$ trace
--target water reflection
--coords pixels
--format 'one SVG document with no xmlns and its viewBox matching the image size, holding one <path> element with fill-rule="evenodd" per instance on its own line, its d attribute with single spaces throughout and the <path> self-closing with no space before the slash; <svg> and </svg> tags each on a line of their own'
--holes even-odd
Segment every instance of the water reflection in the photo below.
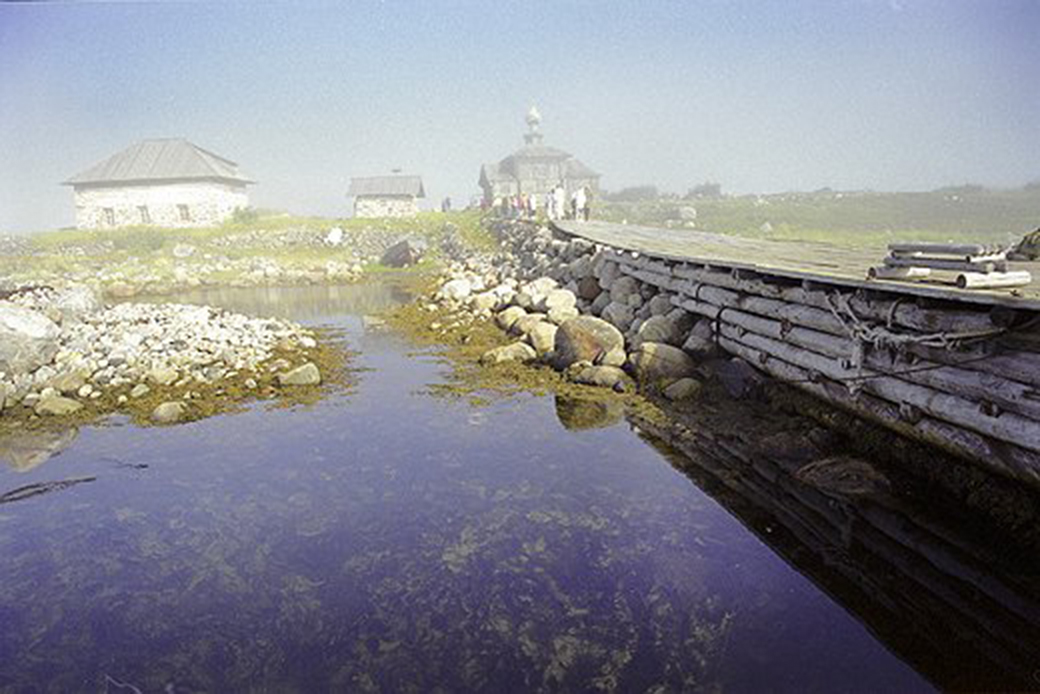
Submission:
<svg viewBox="0 0 1040 694">
<path fill-rule="evenodd" d="M 556 417 L 566 430 L 576 431 L 609 427 L 623 420 L 625 413 L 624 405 L 616 399 L 610 397 L 602 399 L 569 397 L 557 395 L 555 399 Z"/>
<path fill-rule="evenodd" d="M 1040 685 L 1037 655 L 1040 651 L 1040 565 L 1034 555 L 1000 537 L 977 531 L 969 517 L 946 515 L 921 503 L 912 504 L 875 486 L 873 492 L 862 496 L 860 484 L 852 493 L 836 493 L 834 486 L 807 484 L 782 463 L 730 442 L 724 462 L 706 437 L 678 440 L 646 421 L 638 421 L 644 436 L 766 543 L 858 617 L 885 644 L 941 688 L 948 690 L 1033 691 Z"/>
<path fill-rule="evenodd" d="M 63 428 L 17 431 L 0 434 L 0 461 L 19 472 L 29 472 L 72 445 L 78 434 L 78 429 L 74 427 Z"/>
</svg>

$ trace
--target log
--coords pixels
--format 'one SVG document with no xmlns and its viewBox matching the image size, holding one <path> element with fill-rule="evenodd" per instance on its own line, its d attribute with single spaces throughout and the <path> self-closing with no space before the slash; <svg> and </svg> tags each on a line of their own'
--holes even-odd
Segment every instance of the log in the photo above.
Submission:
<svg viewBox="0 0 1040 694">
<path fill-rule="evenodd" d="M 863 357 L 863 365 L 875 372 L 886 374 L 907 382 L 931 388 L 969 399 L 977 403 L 997 406 L 993 411 L 1000 410 L 1015 412 L 1033 420 L 1040 421 L 1040 389 L 1029 385 L 986 373 L 968 370 L 924 360 L 911 364 L 898 362 L 887 352 L 867 349 Z M 837 360 L 840 364 L 853 358 L 856 347 L 851 339 L 837 337 L 803 327 L 786 325 L 778 321 L 734 310 L 725 311 L 716 317 L 718 321 Z"/>
<path fill-rule="evenodd" d="M 885 266 L 910 268 L 922 267 L 940 270 L 973 272 L 982 273 L 991 273 L 998 270 L 1003 272 L 1006 267 L 1006 261 L 994 262 L 988 261 L 982 262 L 921 257 L 909 258 L 888 257 L 884 259 Z"/>
<path fill-rule="evenodd" d="M 959 306 L 955 309 L 927 308 L 901 297 L 896 299 L 868 297 L 863 290 L 842 293 L 850 298 L 850 306 L 861 319 L 880 322 L 923 332 L 986 332 L 1006 326 L 1011 317 L 993 310 L 981 311 Z M 631 274 L 628 267 L 698 283 L 711 284 L 732 290 L 809 306 L 829 311 L 831 293 L 808 289 L 798 284 L 768 282 L 761 278 L 737 278 L 729 271 L 712 271 L 680 265 L 670 266 L 664 262 L 642 258 L 638 266 L 625 262 L 621 264 L 621 271 Z M 664 279 L 645 276 L 647 282 L 664 287 Z"/>
<path fill-rule="evenodd" d="M 956 456 L 999 473 L 1029 483 L 1032 488 L 1040 490 L 1040 456 L 1020 447 L 1001 443 L 941 420 L 925 415 L 912 424 L 902 417 L 898 406 L 864 392 L 853 395 L 842 385 L 826 378 L 812 380 L 812 372 L 725 337 L 720 337 L 720 344 L 725 350 L 742 358 L 773 377 L 786 382 L 823 400 L 864 418 L 883 425 L 910 439 L 933 445 Z"/>
<path fill-rule="evenodd" d="M 977 289 L 1014 287 L 1030 285 L 1032 278 L 1028 271 L 1011 271 L 992 273 L 965 272 L 957 276 L 956 285 L 961 289 Z"/>
<path fill-rule="evenodd" d="M 925 279 L 931 277 L 931 269 L 924 267 L 899 267 L 875 266 L 868 269 L 868 279 L 899 280 Z"/>
<path fill-rule="evenodd" d="M 763 353 L 836 381 L 854 381 L 861 389 L 898 406 L 906 404 L 913 407 L 930 417 L 1035 452 L 1040 452 L 1040 422 L 1009 412 L 996 416 L 989 416 L 981 413 L 977 404 L 967 399 L 908 382 L 867 369 L 855 370 L 844 368 L 834 360 L 792 345 L 746 331 L 741 333 L 738 328 L 722 323 L 720 333 L 727 341 L 745 345 Z M 858 380 L 862 375 L 871 377 Z"/>
<path fill-rule="evenodd" d="M 971 256 L 998 252 L 1002 249 L 998 246 L 989 246 L 978 244 L 953 244 L 931 243 L 891 243 L 887 248 L 890 252 L 901 253 L 926 253 L 965 256 Z"/>
</svg>

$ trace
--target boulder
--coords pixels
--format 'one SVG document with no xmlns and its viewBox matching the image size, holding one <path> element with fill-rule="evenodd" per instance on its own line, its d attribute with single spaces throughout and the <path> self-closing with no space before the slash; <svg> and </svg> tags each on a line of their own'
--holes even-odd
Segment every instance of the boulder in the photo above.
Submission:
<svg viewBox="0 0 1040 694">
<path fill-rule="evenodd" d="M 489 291 L 471 296 L 471 305 L 474 310 L 478 312 L 482 312 L 493 311 L 498 307 L 500 300 L 499 294 Z"/>
<path fill-rule="evenodd" d="M 515 323 L 522 317 L 528 315 L 526 310 L 518 306 L 512 306 L 502 311 L 496 315 L 495 320 L 496 324 L 503 330 L 510 331 Z"/>
<path fill-rule="evenodd" d="M 694 397 L 700 393 L 703 387 L 702 383 L 696 379 L 691 377 L 685 377 L 676 381 L 665 388 L 663 393 L 666 398 L 672 401 L 682 401 L 690 399 Z"/>
<path fill-rule="evenodd" d="M 137 399 L 143 397 L 152 391 L 149 386 L 143 383 L 139 383 L 132 388 L 130 392 L 130 398 Z"/>
<path fill-rule="evenodd" d="M 534 348 L 523 342 L 517 342 L 507 345 L 498 347 L 485 352 L 481 357 L 479 362 L 483 365 L 487 365 L 496 364 L 504 362 L 519 362 L 524 363 L 532 361 L 536 359 L 537 355 Z"/>
<path fill-rule="evenodd" d="M 568 368 L 566 375 L 568 380 L 575 383 L 618 390 L 624 390 L 630 384 L 630 379 L 621 368 L 615 366 L 595 365 L 584 363 L 577 363 Z"/>
<path fill-rule="evenodd" d="M 655 342 L 678 346 L 682 344 L 687 332 L 692 328 L 694 320 L 688 313 L 680 309 L 678 312 L 671 312 L 667 315 L 661 315 L 651 316 L 641 323 L 632 346 L 636 348 L 646 342 Z"/>
<path fill-rule="evenodd" d="M 717 353 L 718 348 L 711 322 L 707 319 L 696 321 L 690 330 L 682 346 L 685 352 L 697 357 L 706 358 L 710 357 Z"/>
<path fill-rule="evenodd" d="M 162 403 L 156 407 L 150 415 L 150 419 L 157 424 L 171 424 L 181 421 L 187 413 L 187 406 L 184 402 L 178 401 L 168 401 Z"/>
<path fill-rule="evenodd" d="M 601 291 L 598 281 L 592 277 L 583 277 L 577 280 L 577 294 L 579 298 L 589 301 L 594 301 Z"/>
<path fill-rule="evenodd" d="M 419 262 L 428 248 L 427 243 L 422 239 L 407 238 L 389 247 L 383 254 L 380 263 L 388 267 L 399 268 L 413 265 Z"/>
<path fill-rule="evenodd" d="M 597 316 L 601 316 L 604 309 L 611 303 L 609 291 L 601 291 L 593 301 L 590 307 L 590 311 Z"/>
<path fill-rule="evenodd" d="M 574 307 L 557 307 L 550 310 L 547 317 L 549 321 L 557 325 L 561 325 L 565 322 L 579 316 L 579 311 Z"/>
<path fill-rule="evenodd" d="M 332 227 L 327 233 L 323 241 L 328 245 L 333 246 L 338 246 L 343 243 L 344 236 L 344 232 L 342 228 L 338 227 Z"/>
<path fill-rule="evenodd" d="M 539 324 L 546 321 L 546 315 L 538 313 L 531 313 L 517 319 L 514 323 L 510 331 L 511 333 L 521 335 L 526 335 L 532 331 Z"/>
<path fill-rule="evenodd" d="M 764 377 L 747 362 L 737 356 L 727 360 L 717 367 L 715 371 L 716 376 L 729 394 L 736 399 L 742 399 L 754 396 L 761 388 L 765 381 Z"/>
<path fill-rule="evenodd" d="M 631 359 L 637 378 L 641 381 L 651 383 L 669 382 L 694 375 L 695 371 L 695 365 L 692 359 L 682 350 L 676 347 L 660 343 L 646 342 L 641 345 L 640 349 L 632 354 Z"/>
<path fill-rule="evenodd" d="M 47 397 L 41 397 L 34 407 L 34 411 L 37 415 L 44 416 L 62 416 L 74 413 L 82 409 L 83 405 L 76 400 L 58 395 L 51 395 Z"/>
<path fill-rule="evenodd" d="M 649 301 L 649 310 L 651 316 L 664 316 L 671 312 L 675 307 L 671 301 L 671 296 L 667 294 L 658 294 Z"/>
<path fill-rule="evenodd" d="M 26 373 L 52 361 L 58 350 L 59 327 L 55 322 L 39 312 L 6 302 L 0 302 L 0 370 L 9 374 Z"/>
<path fill-rule="evenodd" d="M 78 371 L 73 371 L 61 374 L 50 380 L 48 385 L 64 395 L 75 393 L 86 384 L 86 378 L 82 372 Z"/>
<path fill-rule="evenodd" d="M 553 324 L 544 322 L 540 322 L 531 329 L 528 334 L 528 338 L 534 348 L 536 353 L 540 358 L 545 356 L 553 351 L 555 342 L 555 336 L 558 330 L 557 326 Z"/>
<path fill-rule="evenodd" d="M 63 322 L 71 320 L 75 321 L 81 319 L 86 315 L 100 309 L 101 305 L 98 295 L 92 288 L 82 285 L 74 285 L 61 290 L 55 295 L 51 303 L 60 313 Z"/>
<path fill-rule="evenodd" d="M 612 300 L 602 311 L 601 318 L 612 324 L 621 331 L 627 331 L 631 325 L 635 316 L 632 307 Z"/>
<path fill-rule="evenodd" d="M 547 314 L 554 309 L 574 309 L 578 300 L 574 293 L 566 289 L 553 289 L 544 296 L 541 306 Z"/>
<path fill-rule="evenodd" d="M 620 331 L 608 322 L 591 316 L 580 316 L 562 324 L 556 333 L 554 348 L 557 368 L 563 369 L 578 361 L 584 360 L 597 364 L 619 366 L 625 362 L 624 338 Z"/>
<path fill-rule="evenodd" d="M 446 300 L 459 301 L 467 298 L 472 293 L 472 288 L 470 280 L 463 278 L 450 280 L 441 287 L 438 293 L 439 297 Z"/>
<path fill-rule="evenodd" d="M 171 367 L 157 367 L 150 370 L 146 375 L 147 380 L 154 384 L 162 386 L 168 386 L 175 382 L 178 378 L 178 374 L 177 370 Z"/>
<path fill-rule="evenodd" d="M 609 290 L 612 302 L 615 302 L 624 304 L 629 296 L 635 294 L 639 294 L 640 288 L 640 284 L 637 279 L 629 275 L 624 275 L 617 278 L 611 285 Z"/>
<path fill-rule="evenodd" d="M 277 377 L 279 385 L 284 386 L 295 386 L 318 385 L 321 383 L 321 375 L 319 369 L 315 364 L 309 362 L 287 372 L 279 373 Z"/>
</svg>

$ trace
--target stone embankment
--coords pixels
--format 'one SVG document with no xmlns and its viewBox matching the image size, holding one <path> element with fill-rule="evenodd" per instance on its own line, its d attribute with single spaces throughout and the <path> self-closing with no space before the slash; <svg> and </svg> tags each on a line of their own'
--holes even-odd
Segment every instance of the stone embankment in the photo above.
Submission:
<svg viewBox="0 0 1040 694">
<path fill-rule="evenodd" d="M 146 404 L 153 422 L 168 423 L 190 417 L 200 389 L 219 393 L 233 388 L 256 392 L 267 385 L 317 385 L 322 375 L 306 354 L 318 346 L 314 334 L 293 323 L 277 319 L 258 319 L 205 306 L 132 303 L 103 307 L 94 291 L 84 286 L 70 286 L 65 289 L 31 288 L 6 293 L 0 304 L 0 409 L 5 419 L 51 417 L 100 413 Z M 163 397 L 176 395 L 178 399 L 166 402 Z"/>
<path fill-rule="evenodd" d="M 549 228 L 524 222 L 496 222 L 492 230 L 502 243 L 502 251 L 495 255 L 474 255 L 451 265 L 433 299 L 450 313 L 468 312 L 470 320 L 492 321 L 516 340 L 486 353 L 481 362 L 488 364 L 510 361 L 546 363 L 563 372 L 572 382 L 626 391 L 638 383 L 676 401 L 690 399 L 701 391 L 705 364 L 694 361 L 694 356 L 716 356 L 713 344 L 699 317 L 675 305 L 669 293 L 621 273 L 611 251 L 584 239 L 558 239 Z M 734 396 L 746 395 L 762 381 L 757 372 L 738 358 L 712 360 L 711 367 Z"/>
</svg>

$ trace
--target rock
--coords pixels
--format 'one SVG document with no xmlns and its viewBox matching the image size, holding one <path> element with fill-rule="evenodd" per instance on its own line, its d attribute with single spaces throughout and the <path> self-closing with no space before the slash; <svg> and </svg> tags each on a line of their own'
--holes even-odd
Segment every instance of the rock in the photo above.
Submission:
<svg viewBox="0 0 1040 694">
<path fill-rule="evenodd" d="M 615 366 L 593 365 L 585 363 L 578 363 L 567 369 L 566 375 L 568 380 L 575 383 L 607 388 L 617 389 L 624 390 L 630 384 L 630 379 L 621 368 Z"/>
<path fill-rule="evenodd" d="M 513 306 L 506 309 L 496 315 L 495 320 L 496 324 L 503 330 L 510 331 L 518 319 L 527 315 L 527 311 L 521 307 L 517 306 Z"/>
<path fill-rule="evenodd" d="M 594 301 L 601 291 L 598 281 L 593 277 L 581 277 L 577 282 L 577 296 L 582 299 L 589 301 Z"/>
<path fill-rule="evenodd" d="M 557 325 L 561 325 L 565 322 L 579 316 L 579 311 L 574 307 L 557 307 L 550 310 L 547 317 L 549 321 Z"/>
<path fill-rule="evenodd" d="M 585 360 L 595 364 L 621 366 L 625 360 L 624 338 L 620 331 L 605 320 L 589 316 L 580 316 L 562 324 L 556 334 L 554 347 L 556 367 L 561 370 L 578 361 Z"/>
<path fill-rule="evenodd" d="M 725 361 L 715 369 L 715 374 L 729 395 L 737 399 L 743 399 L 755 395 L 761 388 L 765 381 L 764 377 L 747 362 L 737 357 L 734 357 Z"/>
<path fill-rule="evenodd" d="M 675 307 L 671 301 L 671 296 L 667 294 L 658 294 L 649 301 L 650 316 L 664 316 L 671 312 Z"/>
<path fill-rule="evenodd" d="M 471 297 L 471 305 L 475 311 L 482 312 L 493 311 L 498 307 L 500 300 L 499 294 L 489 291 L 475 295 Z"/>
<path fill-rule="evenodd" d="M 168 401 L 162 403 L 155 408 L 150 416 L 151 421 L 160 424 L 169 424 L 181 421 L 187 413 L 187 406 L 184 402 L 178 401 Z"/>
<path fill-rule="evenodd" d="M 663 393 L 666 398 L 672 401 L 682 401 L 690 399 L 694 397 L 700 393 L 703 387 L 702 383 L 696 379 L 689 377 L 683 377 L 671 384 L 664 389 Z"/>
<path fill-rule="evenodd" d="M 601 316 L 604 309 L 611 303 L 609 291 L 602 291 L 593 301 L 590 307 L 590 311 L 597 316 Z"/>
<path fill-rule="evenodd" d="M 470 281 L 464 278 L 460 278 L 449 281 L 442 286 L 438 293 L 439 297 L 446 300 L 460 301 L 468 297 L 472 291 L 472 287 Z"/>
<path fill-rule="evenodd" d="M 636 376 L 640 381 L 651 383 L 669 382 L 694 375 L 695 371 L 695 365 L 692 359 L 682 350 L 676 347 L 660 343 L 646 342 L 641 345 L 640 349 L 631 355 L 631 359 Z"/>
<path fill-rule="evenodd" d="M 620 399 L 612 396 L 605 399 L 570 398 L 558 395 L 555 400 L 556 414 L 558 419 L 565 429 L 577 431 L 607 427 L 619 423 L 624 417 L 624 405 Z"/>
<path fill-rule="evenodd" d="M 383 254 L 380 262 L 385 266 L 397 268 L 404 267 L 418 263 L 427 250 L 428 246 L 425 240 L 416 238 L 407 238 L 389 247 Z"/>
<path fill-rule="evenodd" d="M 718 352 L 718 346 L 716 342 L 714 333 L 710 320 L 704 319 L 695 322 L 682 346 L 683 350 L 695 357 L 704 358 L 710 358 Z"/>
<path fill-rule="evenodd" d="M 540 322 L 531 329 L 528 334 L 528 338 L 534 348 L 536 353 L 540 358 L 545 356 L 553 351 L 555 342 L 555 336 L 558 330 L 557 326 L 550 323 Z"/>
<path fill-rule="evenodd" d="M 322 379 L 319 369 L 315 364 L 309 362 L 287 372 L 279 373 L 277 377 L 279 385 L 284 386 L 296 386 L 319 385 Z"/>
<path fill-rule="evenodd" d="M 553 289 L 546 294 L 540 305 L 547 314 L 554 309 L 574 309 L 578 300 L 574 293 L 566 289 Z"/>
<path fill-rule="evenodd" d="M 517 319 L 514 323 L 510 332 L 514 334 L 522 335 L 526 335 L 532 331 L 538 324 L 545 322 L 547 317 L 543 314 L 539 313 L 531 313 Z"/>
<path fill-rule="evenodd" d="M 337 226 L 338 227 L 332 227 L 327 233 L 324 239 L 325 245 L 338 246 L 342 244 L 344 237 L 344 233 L 343 229 Z"/>
<path fill-rule="evenodd" d="M 695 208 L 690 206 L 683 206 L 678 208 L 678 216 L 681 221 L 695 221 L 697 218 L 697 212 Z"/>
<path fill-rule="evenodd" d="M 48 397 L 41 397 L 34 407 L 35 414 L 43 416 L 62 416 L 74 413 L 82 409 L 83 405 L 78 401 L 58 395 L 53 395 Z"/>
<path fill-rule="evenodd" d="M 615 280 L 610 287 L 610 295 L 612 302 L 624 304 L 629 296 L 640 292 L 640 282 L 634 277 L 627 275 L 623 275 Z"/>
<path fill-rule="evenodd" d="M 150 370 L 146 375 L 147 380 L 157 385 L 166 386 L 173 384 L 178 378 L 178 373 L 176 369 L 169 367 L 157 367 Z"/>
<path fill-rule="evenodd" d="M 178 243 L 173 247 L 172 252 L 173 256 L 176 258 L 182 259 L 190 257 L 196 252 L 196 248 L 190 244 Z"/>
<path fill-rule="evenodd" d="M 615 326 L 619 331 L 627 331 L 631 325 L 635 317 L 632 307 L 612 300 L 603 310 L 601 314 L 601 318 Z"/>
<path fill-rule="evenodd" d="M 130 398 L 137 399 L 143 397 L 151 392 L 151 388 L 147 385 L 143 383 L 139 383 L 132 388 L 129 394 Z"/>
<path fill-rule="evenodd" d="M 82 387 L 86 384 L 86 378 L 82 372 L 76 371 L 72 371 L 60 375 L 50 380 L 49 385 L 61 394 L 66 395 L 77 392 Z"/>
<path fill-rule="evenodd" d="M 9 374 L 26 373 L 52 361 L 58 350 L 58 339 L 61 331 L 56 323 L 39 312 L 4 301 L 0 301 L 0 370 Z"/>
<path fill-rule="evenodd" d="M 98 310 L 101 304 L 96 292 L 89 287 L 82 285 L 75 285 L 59 291 L 52 301 L 52 305 L 59 311 L 63 322 L 79 320 L 88 314 Z"/>
<path fill-rule="evenodd" d="M 492 349 L 484 353 L 480 359 L 480 363 L 483 365 L 497 364 L 503 362 L 518 362 L 525 363 L 535 360 L 537 356 L 535 349 L 529 345 L 523 342 L 516 342 L 511 344 Z"/>
</svg>

